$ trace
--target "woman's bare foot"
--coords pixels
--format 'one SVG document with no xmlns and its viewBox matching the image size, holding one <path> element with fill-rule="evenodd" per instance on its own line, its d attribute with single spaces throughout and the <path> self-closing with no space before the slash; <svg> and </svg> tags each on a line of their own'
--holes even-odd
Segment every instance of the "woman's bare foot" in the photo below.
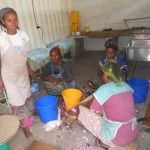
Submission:
<svg viewBox="0 0 150 150">
<path fill-rule="evenodd" d="M 29 128 L 30 127 L 24 127 L 26 128 L 22 128 L 24 133 L 25 137 L 26 138 L 30 137 L 32 134 Z"/>
<path fill-rule="evenodd" d="M 106 150 L 108 150 L 110 147 L 109 146 L 104 144 L 99 138 L 96 138 L 95 141 L 96 145 L 105 149 Z"/>
<path fill-rule="evenodd" d="M 95 86 L 90 82 L 87 83 L 88 87 L 89 87 L 93 89 L 96 89 L 96 86 Z"/>
</svg>

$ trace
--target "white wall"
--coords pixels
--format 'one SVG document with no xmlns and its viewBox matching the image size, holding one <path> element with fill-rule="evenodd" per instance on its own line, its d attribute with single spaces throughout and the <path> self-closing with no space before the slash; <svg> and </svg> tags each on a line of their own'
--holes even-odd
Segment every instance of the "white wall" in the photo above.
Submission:
<svg viewBox="0 0 150 150">
<path fill-rule="evenodd" d="M 86 51 L 90 51 L 95 50 L 93 51 L 98 50 L 104 50 L 105 49 L 104 45 L 105 41 L 105 38 L 85 38 L 84 41 L 84 48 Z"/>
<path fill-rule="evenodd" d="M 150 0 L 72 0 L 73 2 L 73 10 L 75 10 L 79 11 L 80 19 L 80 26 L 81 26 L 80 30 L 83 31 L 85 26 L 86 27 L 90 27 L 91 31 L 97 31 L 102 30 L 107 28 L 118 29 L 125 29 L 127 28 L 123 20 L 126 19 L 141 18 L 146 17 L 150 17 Z M 96 39 L 86 38 L 88 39 L 84 39 L 84 46 L 85 50 L 102 50 L 106 49 L 104 47 L 105 39 Z M 128 21 L 127 24 L 129 28 L 136 27 L 150 27 L 150 19 L 142 19 L 144 20 Z M 127 44 L 130 38 L 131 37 L 125 36 L 123 37 L 119 37 L 118 41 L 120 45 L 118 45 L 120 49 L 125 45 Z"/>
<path fill-rule="evenodd" d="M 146 17 L 150 17 L 150 0 L 72 0 L 73 2 L 73 9 L 79 11 L 80 16 L 80 20 L 81 30 L 85 29 L 83 28 L 87 26 L 89 26 L 90 27 L 92 31 L 106 29 L 104 28 L 122 29 L 126 28 L 126 27 L 123 20 L 126 19 L 139 18 Z M 130 27 L 136 27 L 143 26 L 150 27 L 150 19 L 146 20 L 134 21 L 128 21 L 129 28 Z"/>
<path fill-rule="evenodd" d="M 96 51 L 105 50 L 105 45 L 104 47 L 105 41 L 108 39 L 102 38 L 85 38 L 84 41 L 84 47 L 85 51 Z M 131 39 L 131 36 L 119 36 L 118 39 L 118 46 L 119 50 L 123 50 L 123 47 L 127 46 L 127 45 Z"/>
<path fill-rule="evenodd" d="M 58 39 L 67 37 L 71 33 L 70 26 L 70 11 L 75 10 L 79 11 L 80 16 L 80 20 L 81 30 L 83 30 L 85 26 L 89 26 L 92 31 L 99 30 L 106 28 L 121 29 L 126 28 L 123 20 L 125 19 L 143 17 L 150 17 L 150 0 L 33 0 L 36 20 L 38 25 L 42 27 L 44 33 L 43 36 L 44 41 L 46 44 L 54 41 Z M 28 33 L 31 41 L 31 49 L 39 47 L 45 47 L 42 41 L 42 35 L 41 29 L 37 29 L 34 18 L 32 4 L 32 0 L 0 0 L 0 9 L 4 7 L 12 7 L 17 11 L 19 19 L 19 27 Z M 105 39 L 85 39 L 85 49 L 90 50 L 98 50 L 104 48 L 103 44 L 104 44 Z M 149 20 L 131 21 L 128 22 L 129 27 L 141 26 L 145 26 L 150 27 L 150 18 Z"/>
<path fill-rule="evenodd" d="M 35 15 L 36 21 L 38 26 L 42 27 L 43 33 L 43 39 L 45 43 L 46 44 L 47 44 L 54 41 L 58 39 L 64 38 L 70 34 L 70 10 L 72 5 L 70 0 L 33 0 Z M 41 47 L 45 47 L 45 46 L 42 41 L 42 34 L 41 29 L 36 29 L 36 24 L 34 18 L 32 4 L 32 0 L 0 0 L 0 9 L 4 7 L 11 7 L 15 9 L 18 15 L 19 21 L 19 28 L 27 32 L 30 38 L 31 42 L 30 41 L 31 44 L 30 49 Z"/>
</svg>

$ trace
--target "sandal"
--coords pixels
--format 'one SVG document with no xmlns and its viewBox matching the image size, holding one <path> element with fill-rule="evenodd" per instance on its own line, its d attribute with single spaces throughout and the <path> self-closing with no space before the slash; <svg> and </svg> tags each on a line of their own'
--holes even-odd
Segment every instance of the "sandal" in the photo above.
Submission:
<svg viewBox="0 0 150 150">
<path fill-rule="evenodd" d="M 104 150 L 108 150 L 109 149 L 108 146 L 103 143 L 102 142 L 99 138 L 96 138 L 95 140 L 95 144 L 100 147 L 104 149 Z"/>
</svg>

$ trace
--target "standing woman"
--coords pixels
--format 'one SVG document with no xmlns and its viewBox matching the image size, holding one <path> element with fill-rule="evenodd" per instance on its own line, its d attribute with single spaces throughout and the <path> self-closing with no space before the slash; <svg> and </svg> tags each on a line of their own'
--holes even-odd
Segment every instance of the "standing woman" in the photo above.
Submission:
<svg viewBox="0 0 150 150">
<path fill-rule="evenodd" d="M 32 118 L 31 118 L 33 111 L 33 103 L 30 97 L 31 95 L 30 88 L 29 75 L 33 76 L 34 74 L 33 70 L 28 66 L 27 61 L 27 56 L 26 45 L 29 40 L 29 39 L 28 35 L 24 32 L 18 29 L 18 19 L 16 11 L 11 8 L 7 7 L 0 10 L 0 22 L 4 29 L 0 34 L 0 85 L 0 89 L 1 89 L 5 87 L 8 96 L 9 102 L 12 106 L 15 115 L 19 117 L 21 124 L 22 127 L 26 137 L 30 136 L 31 134 L 29 129 L 28 126 L 32 124 Z"/>
</svg>

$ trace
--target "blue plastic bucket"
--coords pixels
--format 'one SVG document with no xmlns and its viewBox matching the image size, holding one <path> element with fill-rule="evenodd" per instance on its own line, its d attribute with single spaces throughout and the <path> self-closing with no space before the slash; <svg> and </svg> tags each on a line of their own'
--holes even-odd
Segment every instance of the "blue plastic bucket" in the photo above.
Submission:
<svg viewBox="0 0 150 150">
<path fill-rule="evenodd" d="M 9 150 L 9 147 L 8 142 L 7 142 L 0 144 L 0 150 Z"/>
<path fill-rule="evenodd" d="M 41 121 L 41 122 L 46 123 L 53 120 L 57 120 L 58 116 L 57 100 L 57 97 L 55 96 L 45 95 L 47 96 L 42 96 L 37 99 L 36 100 L 34 104 L 36 108 Z"/>
<path fill-rule="evenodd" d="M 141 103 L 145 102 L 147 97 L 149 86 L 150 84 L 148 83 L 150 82 L 142 78 L 133 78 L 129 80 L 128 83 L 133 89 L 134 91 L 133 95 L 135 103 Z"/>
</svg>

